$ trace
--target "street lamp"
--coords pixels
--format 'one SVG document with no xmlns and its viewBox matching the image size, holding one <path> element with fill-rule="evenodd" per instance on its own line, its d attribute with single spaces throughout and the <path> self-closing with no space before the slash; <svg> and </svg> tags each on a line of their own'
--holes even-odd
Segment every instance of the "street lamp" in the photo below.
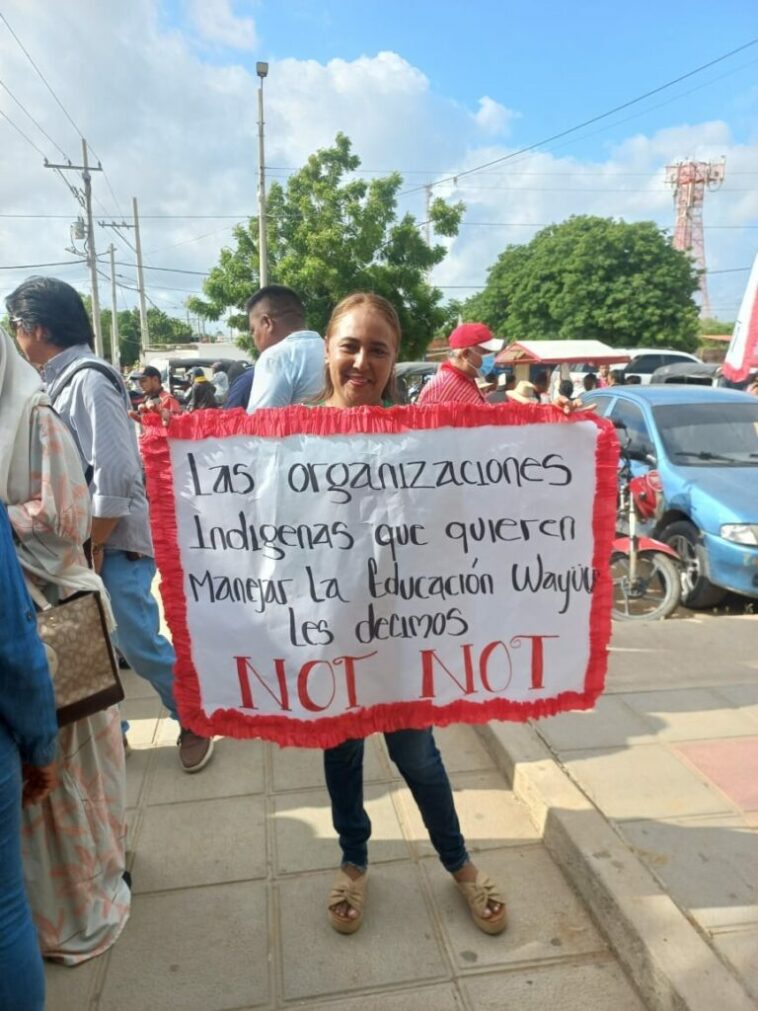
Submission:
<svg viewBox="0 0 758 1011">
<path fill-rule="evenodd" d="M 256 66 L 256 73 L 260 80 L 258 91 L 258 189 L 259 245 L 259 287 L 267 286 L 268 280 L 266 217 L 265 167 L 264 146 L 263 86 L 264 79 L 268 73 L 268 63 L 257 61 Z"/>
</svg>

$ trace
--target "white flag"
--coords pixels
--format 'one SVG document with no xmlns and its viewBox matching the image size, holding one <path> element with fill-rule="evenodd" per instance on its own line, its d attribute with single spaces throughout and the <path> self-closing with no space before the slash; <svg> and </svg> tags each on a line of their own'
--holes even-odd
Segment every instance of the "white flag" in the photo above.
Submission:
<svg viewBox="0 0 758 1011">
<path fill-rule="evenodd" d="M 746 378 L 754 361 L 758 355 L 758 254 L 754 262 L 725 359 L 723 371 L 726 378 L 733 382 L 740 382 Z"/>
</svg>

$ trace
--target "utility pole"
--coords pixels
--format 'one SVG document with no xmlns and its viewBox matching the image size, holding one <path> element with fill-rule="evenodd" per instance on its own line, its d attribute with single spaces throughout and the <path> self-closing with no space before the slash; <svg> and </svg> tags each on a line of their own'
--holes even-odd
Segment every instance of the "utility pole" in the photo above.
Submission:
<svg viewBox="0 0 758 1011">
<path fill-rule="evenodd" d="M 259 286 L 264 288 L 268 283 L 267 237 L 266 226 L 266 202 L 265 179 L 263 94 L 263 81 L 268 73 L 268 63 L 258 61 L 256 65 L 256 72 L 260 80 L 258 91 L 258 205 L 259 231 Z"/>
<path fill-rule="evenodd" d="M 103 347 L 97 276 L 97 264 L 94 235 L 92 208 L 91 179 L 91 171 L 103 171 L 100 163 L 95 167 L 89 165 L 87 142 L 82 137 L 82 155 L 83 164 L 79 166 L 70 163 L 64 164 L 52 164 L 45 158 L 44 165 L 60 172 L 67 171 L 74 171 L 81 172 L 84 185 L 83 199 L 80 198 L 78 192 L 74 191 L 86 214 L 86 226 L 87 230 L 86 247 L 86 256 L 90 270 L 92 293 L 92 304 L 93 326 L 95 337 L 95 350 L 98 355 L 103 356 Z"/>
<path fill-rule="evenodd" d="M 116 290 L 115 251 L 115 247 L 112 242 L 109 247 L 111 274 L 111 310 L 112 314 L 111 321 L 111 362 L 115 368 L 120 369 L 119 329 L 118 324 Z"/>
<path fill-rule="evenodd" d="M 137 283 L 139 298 L 139 306 L 141 341 L 141 348 L 143 349 L 149 346 L 149 330 L 146 303 L 146 299 L 142 258 L 137 198 L 133 196 L 133 223 L 129 223 L 123 220 L 119 222 L 113 221 L 100 221 L 99 224 L 104 227 L 109 227 L 117 231 L 121 229 L 135 229 L 135 244 L 133 248 L 136 255 Z"/>
<path fill-rule="evenodd" d="M 431 245 L 431 214 L 432 192 L 432 185 L 430 184 L 425 186 L 426 206 L 425 236 L 427 245 Z"/>
<path fill-rule="evenodd" d="M 137 197 L 133 197 L 133 213 L 137 266 L 137 276 L 139 292 L 140 314 L 141 341 L 143 349 L 149 346 L 149 332 L 146 303 L 139 222 Z"/>
</svg>

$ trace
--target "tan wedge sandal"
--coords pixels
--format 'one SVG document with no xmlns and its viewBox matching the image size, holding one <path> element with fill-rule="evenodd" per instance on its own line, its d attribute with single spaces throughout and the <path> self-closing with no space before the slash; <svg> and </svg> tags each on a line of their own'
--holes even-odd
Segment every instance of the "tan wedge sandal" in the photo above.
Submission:
<svg viewBox="0 0 758 1011">
<path fill-rule="evenodd" d="M 328 902 L 328 914 L 331 925 L 338 932 L 344 934 L 351 934 L 357 931 L 362 924 L 366 899 L 367 873 L 354 880 L 340 868 L 334 881 Z M 352 918 L 341 916 L 336 912 L 336 907 L 344 902 L 359 914 Z"/>
<path fill-rule="evenodd" d="M 506 907 L 505 900 L 498 888 L 489 876 L 478 870 L 475 882 L 456 882 L 458 888 L 466 900 L 473 920 L 478 928 L 484 932 L 493 935 L 499 934 L 505 930 L 507 923 Z M 498 903 L 501 907 L 497 913 L 489 916 L 484 915 L 490 903 Z"/>
</svg>

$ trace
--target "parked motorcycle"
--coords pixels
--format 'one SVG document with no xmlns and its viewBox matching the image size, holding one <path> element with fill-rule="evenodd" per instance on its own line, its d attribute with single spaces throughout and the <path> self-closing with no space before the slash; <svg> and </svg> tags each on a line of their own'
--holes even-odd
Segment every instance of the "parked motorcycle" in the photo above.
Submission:
<svg viewBox="0 0 758 1011">
<path fill-rule="evenodd" d="M 680 565 L 678 555 L 670 546 L 660 541 L 638 534 L 637 530 L 639 521 L 656 518 L 661 502 L 661 485 L 658 473 L 653 469 L 638 477 L 632 476 L 631 461 L 649 462 L 645 454 L 630 447 L 622 448 L 622 465 L 619 471 L 619 493 L 617 521 L 617 536 L 614 540 L 611 558 L 613 586 L 612 618 L 619 620 L 654 620 L 667 618 L 678 606 L 681 594 Z"/>
</svg>

